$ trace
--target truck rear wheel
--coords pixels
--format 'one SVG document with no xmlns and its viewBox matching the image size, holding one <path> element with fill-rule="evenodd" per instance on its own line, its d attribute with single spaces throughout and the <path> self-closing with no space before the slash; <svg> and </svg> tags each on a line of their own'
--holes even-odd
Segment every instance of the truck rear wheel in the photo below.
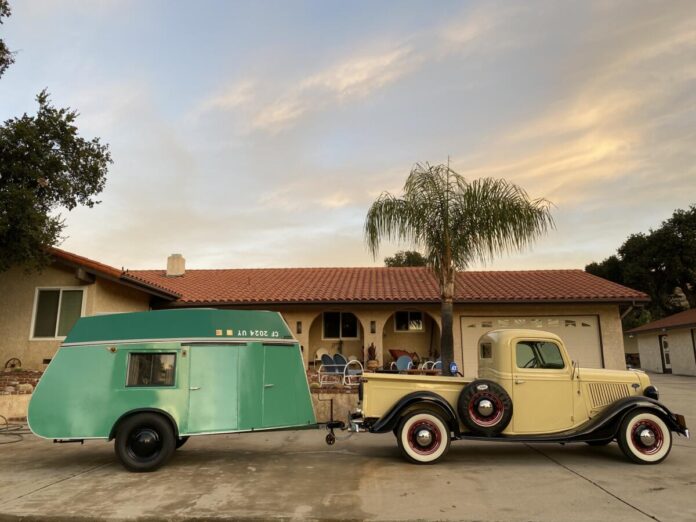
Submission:
<svg viewBox="0 0 696 522">
<path fill-rule="evenodd" d="M 127 418 L 120 423 L 115 438 L 115 451 L 117 456 L 127 470 L 139 472 L 154 471 L 162 465 L 170 458 L 176 447 L 175 435 L 170 422 L 161 415 L 154 413 L 140 413 Z"/>
<path fill-rule="evenodd" d="M 461 421 L 468 429 L 477 434 L 488 436 L 497 435 L 505 429 L 511 420 L 513 411 L 511 399 L 503 387 L 490 380 L 475 380 L 466 386 L 460 394 L 458 401 L 457 408 Z"/>
<path fill-rule="evenodd" d="M 432 464 L 444 457 L 449 449 L 451 441 L 451 434 L 450 429 L 442 418 L 435 413 L 425 410 L 417 410 L 406 415 L 401 421 L 397 433 L 398 446 L 405 458 L 412 463 L 423 464 Z"/>
<path fill-rule="evenodd" d="M 670 452 L 672 444 L 672 437 L 671 432 L 661 417 L 654 413 L 644 410 L 640 410 L 630 413 L 625 417 L 620 426 L 617 439 L 621 450 L 628 459 L 639 464 L 656 464 L 664 460 Z"/>
</svg>

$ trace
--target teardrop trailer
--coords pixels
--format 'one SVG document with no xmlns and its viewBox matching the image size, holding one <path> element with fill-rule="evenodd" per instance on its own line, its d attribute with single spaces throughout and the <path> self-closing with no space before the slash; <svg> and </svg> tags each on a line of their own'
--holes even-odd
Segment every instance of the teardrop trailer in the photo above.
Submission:
<svg viewBox="0 0 696 522">
<path fill-rule="evenodd" d="M 583 442 L 597 447 L 616 441 L 629 461 L 641 464 L 657 464 L 666 458 L 672 446 L 672 432 L 690 437 L 684 417 L 673 413 L 658 400 L 658 393 L 645 372 L 580 368 L 570 360 L 562 340 L 556 335 L 542 331 L 509 329 L 492 331 L 480 338 L 478 345 L 479 378 L 447 377 L 369 373 L 362 380 L 359 392 L 359 408 L 351 414 L 350 429 L 356 432 L 387 433 L 392 431 L 404 458 L 412 463 L 425 464 L 437 462 L 445 456 L 452 440 L 482 440 L 494 442 L 561 443 Z"/>
<path fill-rule="evenodd" d="M 133 471 L 149 471 L 160 467 L 190 436 L 251 431 L 318 428 L 300 349 L 280 314 L 273 312 L 200 309 L 184 309 L 106 315 L 81 318 L 69 333 L 37 386 L 29 405 L 28 424 L 34 434 L 60 442 L 82 441 L 86 439 L 115 439 L 115 453 L 126 468 Z M 327 442 L 342 422 L 328 423 Z"/>
</svg>

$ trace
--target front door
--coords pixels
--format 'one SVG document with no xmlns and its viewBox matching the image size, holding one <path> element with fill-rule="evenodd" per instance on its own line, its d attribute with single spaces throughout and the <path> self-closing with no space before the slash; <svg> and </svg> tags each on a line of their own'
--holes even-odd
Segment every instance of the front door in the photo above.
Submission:
<svg viewBox="0 0 696 522">
<path fill-rule="evenodd" d="M 660 349 L 661 360 L 662 362 L 663 373 L 672 373 L 672 369 L 671 360 L 670 356 L 669 343 L 667 339 L 668 335 L 659 335 L 658 338 Z"/>
<path fill-rule="evenodd" d="M 230 431 L 238 430 L 238 362 L 240 345 L 212 344 L 210 345 L 195 345 L 190 347 L 189 400 L 188 433 L 204 433 Z"/>
<path fill-rule="evenodd" d="M 564 359 L 558 345 L 552 342 L 541 340 L 519 340 L 512 353 L 513 361 L 513 429 L 515 433 L 551 433 L 565 430 L 573 427 L 573 401 L 571 371 L 568 364 Z"/>
</svg>

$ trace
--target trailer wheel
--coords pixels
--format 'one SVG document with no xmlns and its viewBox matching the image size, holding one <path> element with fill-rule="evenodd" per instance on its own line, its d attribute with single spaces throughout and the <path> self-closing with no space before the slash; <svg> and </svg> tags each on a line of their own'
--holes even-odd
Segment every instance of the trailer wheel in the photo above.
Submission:
<svg viewBox="0 0 696 522">
<path fill-rule="evenodd" d="M 188 440 L 190 438 L 187 436 L 182 436 L 184 437 L 180 437 L 176 440 L 175 447 L 177 449 L 181 448 Z"/>
<path fill-rule="evenodd" d="M 423 410 L 418 410 L 404 416 L 399 425 L 397 436 L 398 446 L 406 460 L 419 464 L 432 464 L 444 457 L 449 450 L 451 439 L 450 429 L 442 418 L 434 412 Z"/>
<path fill-rule="evenodd" d="M 628 459 L 639 464 L 656 464 L 664 460 L 670 452 L 672 444 L 672 437 L 671 432 L 660 416 L 647 410 L 639 410 L 627 414 L 620 426 L 617 439 L 621 450 Z"/>
<path fill-rule="evenodd" d="M 122 421 L 118 428 L 115 440 L 115 451 L 117 456 L 126 469 L 137 472 L 143 472 L 154 471 L 162 465 L 170 458 L 176 447 L 176 442 L 174 432 L 169 421 L 161 415 L 153 413 L 140 413 L 127 418 Z"/>
<path fill-rule="evenodd" d="M 457 406 L 458 413 L 463 424 L 474 433 L 486 436 L 493 436 L 498 434 L 506 428 L 512 417 L 513 409 L 512 400 L 504 388 L 491 380 L 475 380 L 467 385 L 460 394 Z"/>
</svg>

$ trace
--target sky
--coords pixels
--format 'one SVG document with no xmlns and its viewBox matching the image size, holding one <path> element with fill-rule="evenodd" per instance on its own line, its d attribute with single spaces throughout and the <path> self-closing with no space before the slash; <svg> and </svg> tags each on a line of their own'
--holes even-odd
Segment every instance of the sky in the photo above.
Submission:
<svg viewBox="0 0 696 522">
<path fill-rule="evenodd" d="M 364 247 L 363 226 L 368 206 L 383 190 L 398 194 L 415 162 L 450 163 L 453 169 L 469 179 L 487 176 L 507 179 L 524 187 L 531 196 L 551 199 L 556 228 L 527 250 L 469 268 L 492 270 L 579 268 L 613 254 L 628 235 L 659 226 L 676 209 L 696 203 L 696 1 L 462 2 L 431 1 L 279 2 L 76 0 L 11 0 L 13 14 L 0 28 L 0 35 L 16 53 L 16 61 L 0 80 L 0 120 L 36 111 L 35 94 L 47 87 L 54 104 L 78 109 L 80 135 L 100 138 L 110 146 L 114 162 L 98 206 L 61 212 L 67 227 L 61 248 L 116 266 L 133 269 L 164 268 L 168 254 L 183 253 L 189 268 L 320 266 L 379 266 L 387 255 L 411 245 L 384 244 L 375 260 Z"/>
</svg>

